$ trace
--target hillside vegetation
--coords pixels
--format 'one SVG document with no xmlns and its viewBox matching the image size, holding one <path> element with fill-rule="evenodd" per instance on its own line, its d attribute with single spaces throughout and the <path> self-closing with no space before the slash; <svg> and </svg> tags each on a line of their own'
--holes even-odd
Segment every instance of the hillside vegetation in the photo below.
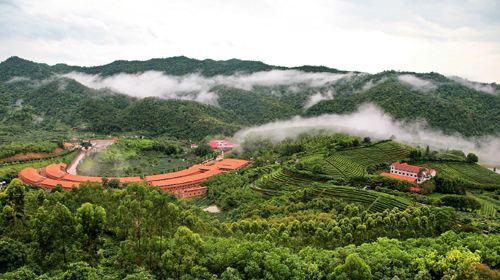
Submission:
<svg viewBox="0 0 500 280">
<path fill-rule="evenodd" d="M 409 122 L 424 120 L 430 127 L 452 134 L 457 132 L 465 136 L 494 135 L 500 133 L 500 95 L 477 91 L 436 73 L 420 74 L 414 73 L 384 72 L 373 75 L 347 72 L 325 67 L 305 66 L 290 68 L 267 65 L 261 62 L 236 60 L 221 61 L 192 59 L 185 57 L 177 57 L 144 61 L 117 61 L 106 65 L 93 67 L 82 67 L 59 64 L 53 66 L 32 62 L 13 56 L 0 64 L 0 125 L 8 130 L 17 129 L 69 130 L 73 129 L 101 134 L 132 132 L 154 135 L 167 134 L 174 137 L 199 139 L 211 134 L 230 134 L 242 127 L 290 118 L 296 115 L 314 116 L 326 113 L 347 113 L 355 111 L 360 105 L 369 102 L 377 105 L 397 119 Z M 337 81 L 313 86 L 307 83 L 292 85 L 256 85 L 249 89 L 242 89 L 229 86 L 216 85 L 209 90 L 217 96 L 217 106 L 207 105 L 192 101 L 168 100 L 156 98 L 139 99 L 105 90 L 95 90 L 88 88 L 72 80 L 58 76 L 73 71 L 108 76 L 120 73 L 139 73 L 150 70 L 159 71 L 169 75 L 179 76 L 196 73 L 208 78 L 219 75 L 229 75 L 274 70 L 298 70 L 304 73 L 332 73 L 345 75 Z M 419 89 L 397 78 L 401 75 L 412 75 L 431 84 L 429 89 Z M 308 108 L 312 97 L 317 98 L 319 93 L 323 99 Z"/>
<path fill-rule="evenodd" d="M 71 163 L 78 151 L 67 150 L 47 158 L 0 163 L 0 182 L 5 181 L 0 190 L 0 279 L 89 279 L 142 279 L 364 279 L 500 279 L 500 175 L 480 166 L 476 155 L 457 150 L 438 151 L 401 144 L 396 141 L 329 133 L 320 129 L 280 141 L 258 138 L 245 139 L 239 148 L 225 153 L 226 158 L 243 158 L 252 162 L 245 168 L 212 176 L 201 184 L 207 187 L 207 195 L 193 199 L 178 199 L 170 193 L 143 183 L 105 184 L 84 182 L 79 187 L 63 191 L 59 186 L 49 190 L 23 184 L 16 176 L 21 169 L 28 167 L 41 168 L 55 162 Z M 119 140 L 105 150 L 84 160 L 78 171 L 91 175 L 118 176 L 144 175 L 177 170 L 218 154 L 205 144 L 209 137 L 226 137 L 243 128 L 298 116 L 307 117 L 330 113 L 342 114 L 356 111 L 363 104 L 372 102 L 399 121 L 465 136 L 500 135 L 500 93 L 476 91 L 462 82 L 436 73 L 384 72 L 376 74 L 348 72 L 321 66 L 279 67 L 260 62 L 233 59 L 225 61 L 199 60 L 182 57 L 162 58 L 143 61 L 116 61 L 106 65 L 91 67 L 41 64 L 14 57 L 0 63 L 0 159 L 22 152 L 50 152 L 67 140 L 77 143 L 118 136 Z M 211 84 L 202 91 L 212 97 L 210 105 L 191 100 L 145 97 L 146 88 L 136 87 L 138 98 L 112 91 L 107 88 L 93 89 L 62 75 L 73 72 L 109 77 L 119 74 L 139 74 L 156 70 L 178 82 L 188 77 Z M 380 176 L 396 160 L 437 169 L 437 176 L 418 186 L 405 181 Z M 238 79 L 251 76 L 253 80 L 242 83 L 211 83 L 218 79 Z M 188 149 L 193 142 L 201 145 L 196 149 Z"/>
<path fill-rule="evenodd" d="M 406 185 L 381 179 L 376 173 L 395 160 L 410 160 L 416 149 L 391 141 L 374 142 L 349 135 L 320 133 L 274 143 L 264 140 L 245 141 L 238 157 L 254 158 L 251 165 L 241 170 L 217 175 L 204 182 L 208 189 L 207 196 L 193 200 L 179 200 L 165 192 L 142 183 L 133 183 L 115 188 L 97 183 L 83 183 L 80 187 L 65 191 L 55 189 L 49 192 L 25 186 L 18 180 L 13 180 L 0 193 L 0 253 L 0 278 L 6 279 L 229 279 L 356 279 L 357 275 L 367 279 L 498 279 L 500 260 L 497 252 L 500 247 L 498 212 L 498 196 L 495 192 L 467 188 L 465 194 L 450 194 L 435 192 L 431 195 L 409 193 Z M 154 151 L 176 154 L 181 143 L 165 138 L 137 139 L 120 139 L 110 151 L 111 158 L 117 152 L 130 154 Z M 428 164 L 468 166 L 486 175 L 483 168 L 472 163 L 425 160 Z M 213 214 L 202 211 L 207 205 L 217 205 L 221 212 Z M 31 162 L 32 166 L 40 167 L 43 162 Z M 330 160 L 332 166 L 323 169 Z M 62 161 L 71 160 L 68 154 Z"/>
</svg>

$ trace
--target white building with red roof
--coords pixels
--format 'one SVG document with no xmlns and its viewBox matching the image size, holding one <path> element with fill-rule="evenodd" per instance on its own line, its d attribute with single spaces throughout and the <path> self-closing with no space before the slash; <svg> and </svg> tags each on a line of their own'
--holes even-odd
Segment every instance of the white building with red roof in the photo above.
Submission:
<svg viewBox="0 0 500 280">
<path fill-rule="evenodd" d="M 209 141 L 208 145 L 214 149 L 228 150 L 232 149 L 236 147 L 236 144 L 233 143 L 227 140 L 219 140 L 213 139 Z"/>
<path fill-rule="evenodd" d="M 392 177 L 407 178 L 406 181 L 414 181 L 418 184 L 422 183 L 430 179 L 436 175 L 436 170 L 420 166 L 411 165 L 407 163 L 393 162 L 390 167 L 390 174 L 394 176 L 387 176 Z"/>
</svg>

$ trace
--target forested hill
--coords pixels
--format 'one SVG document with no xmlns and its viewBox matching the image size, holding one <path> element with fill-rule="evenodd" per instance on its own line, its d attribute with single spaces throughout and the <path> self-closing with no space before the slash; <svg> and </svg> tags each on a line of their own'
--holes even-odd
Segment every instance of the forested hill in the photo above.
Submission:
<svg viewBox="0 0 500 280">
<path fill-rule="evenodd" d="M 339 70 L 322 66 L 302 66 L 290 68 L 286 67 L 269 65 L 259 61 L 251 61 L 235 59 L 225 60 L 213 60 L 211 59 L 199 60 L 181 56 L 166 58 L 157 58 L 144 61 L 134 61 L 118 60 L 105 65 L 89 67 L 73 66 L 65 64 L 58 64 L 51 66 L 41 63 L 37 63 L 14 56 L 0 63 L 0 81 L 7 81 L 15 77 L 27 77 L 35 79 L 47 78 L 56 73 L 67 73 L 73 71 L 81 72 L 91 74 L 98 74 L 102 76 L 109 76 L 121 73 L 136 73 L 148 71 L 160 71 L 170 75 L 184 75 L 192 73 L 198 73 L 208 77 L 218 75 L 231 75 L 237 73 L 251 73 L 260 71 L 279 70 L 289 70 L 293 69 L 306 72 L 348 73 L 345 71 Z"/>
<path fill-rule="evenodd" d="M 447 133 L 459 132 L 467 136 L 487 134 L 498 134 L 500 121 L 500 96 L 486 93 L 482 94 L 456 83 L 446 82 L 431 91 L 420 91 L 412 89 L 401 83 L 397 79 L 393 78 L 385 81 L 370 89 L 355 95 L 340 95 L 333 99 L 323 101 L 308 109 L 305 114 L 309 116 L 327 113 L 348 113 L 356 110 L 362 103 L 375 103 L 396 118 L 410 121 L 418 118 L 426 120 L 431 127 L 439 128 Z"/>
<path fill-rule="evenodd" d="M 167 134 L 181 138 L 198 138 L 213 134 L 231 134 L 243 127 L 289 118 L 297 115 L 312 116 L 327 113 L 346 113 L 355 111 L 362 103 L 374 103 L 397 119 L 410 122 L 417 119 L 426 121 L 431 128 L 438 129 L 450 134 L 457 133 L 467 136 L 491 135 L 500 134 L 500 97 L 498 85 L 477 83 L 461 79 L 447 77 L 437 73 L 418 73 L 389 71 L 373 74 L 343 71 L 322 66 L 303 66 L 292 68 L 268 65 L 262 62 L 233 59 L 224 61 L 198 60 L 182 56 L 141 61 L 116 61 L 102 66 L 88 67 L 71 66 L 63 64 L 50 65 L 28 61 L 18 57 L 12 57 L 0 63 L 0 125 L 6 131 L 33 129 L 51 130 L 65 128 L 100 133 L 139 132 L 143 134 Z M 173 97 L 161 94 L 163 84 L 159 85 L 154 97 L 144 99 L 155 80 L 131 80 L 130 84 L 145 83 L 135 88 L 137 92 L 127 93 L 100 88 L 92 88 L 82 80 L 77 81 L 60 75 L 71 73 L 91 74 L 100 79 L 116 78 L 115 74 L 140 74 L 149 71 L 158 71 L 160 79 L 169 79 L 184 86 L 193 84 L 210 87 L 199 90 L 189 88 Z M 212 104 L 196 97 L 202 90 L 213 95 Z M 197 74 L 195 81 L 190 80 L 190 74 Z"/>
</svg>

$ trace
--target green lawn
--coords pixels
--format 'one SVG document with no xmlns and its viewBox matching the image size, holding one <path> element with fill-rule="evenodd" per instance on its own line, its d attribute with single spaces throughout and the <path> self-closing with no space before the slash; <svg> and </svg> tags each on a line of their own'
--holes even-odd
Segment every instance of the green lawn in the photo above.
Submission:
<svg viewBox="0 0 500 280">
<path fill-rule="evenodd" d="M 130 155 L 126 153 L 118 153 L 110 157 L 106 150 L 87 157 L 79 164 L 77 170 L 79 175 L 96 176 L 134 176 L 154 174 L 164 173 L 186 168 L 196 163 L 196 157 L 190 154 L 185 153 L 180 155 L 172 156 L 167 155 L 161 152 L 153 151 L 138 151 Z"/>
</svg>

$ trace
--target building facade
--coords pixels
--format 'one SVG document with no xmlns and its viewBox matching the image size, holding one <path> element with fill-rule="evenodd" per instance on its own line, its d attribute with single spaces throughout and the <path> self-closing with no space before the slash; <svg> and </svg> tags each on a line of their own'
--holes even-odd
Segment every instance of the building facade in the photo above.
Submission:
<svg viewBox="0 0 500 280">
<path fill-rule="evenodd" d="M 434 169 L 430 169 L 425 167 L 412 165 L 405 163 L 393 162 L 390 167 L 390 174 L 394 174 L 394 175 L 406 177 L 411 179 L 415 179 L 417 184 L 419 184 L 429 180 L 436 175 L 436 171 Z"/>
</svg>

